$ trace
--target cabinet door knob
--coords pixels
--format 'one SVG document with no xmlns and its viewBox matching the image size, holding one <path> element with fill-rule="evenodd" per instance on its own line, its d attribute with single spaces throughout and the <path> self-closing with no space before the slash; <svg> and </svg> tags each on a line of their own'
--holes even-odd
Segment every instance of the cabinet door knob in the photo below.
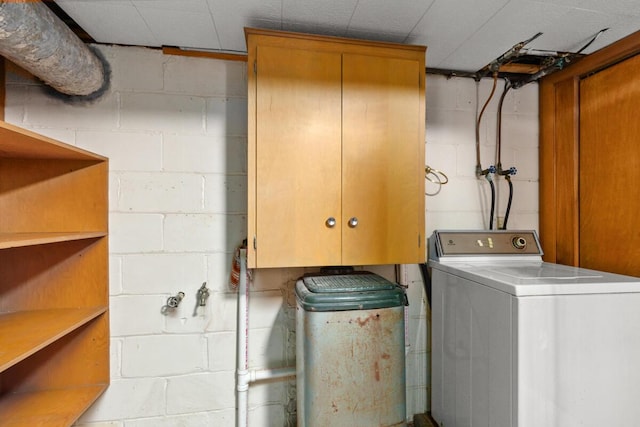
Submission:
<svg viewBox="0 0 640 427">
<path fill-rule="evenodd" d="M 336 224 L 336 219 L 333 217 L 329 217 L 326 221 L 325 223 L 328 228 L 333 228 Z"/>
<path fill-rule="evenodd" d="M 349 219 L 348 223 L 349 227 L 354 228 L 358 225 L 358 221 L 357 217 L 353 217 Z"/>
</svg>

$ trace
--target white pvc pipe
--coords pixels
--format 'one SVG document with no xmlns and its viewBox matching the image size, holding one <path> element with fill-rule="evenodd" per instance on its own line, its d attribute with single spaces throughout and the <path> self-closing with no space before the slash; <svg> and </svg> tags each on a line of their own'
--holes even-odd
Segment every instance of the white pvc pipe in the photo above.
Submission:
<svg viewBox="0 0 640 427">
<path fill-rule="evenodd" d="M 246 260 L 246 249 L 240 249 L 240 272 L 238 292 L 237 324 L 237 412 L 236 423 L 237 427 L 248 427 L 248 392 L 249 384 L 248 357 L 248 304 L 249 290 L 247 281 Z"/>
<path fill-rule="evenodd" d="M 409 286 L 408 269 L 408 265 L 404 264 L 400 264 L 398 277 L 399 283 L 402 287 L 408 290 Z M 405 341 L 405 356 L 409 354 L 410 348 L 409 325 L 409 314 L 408 307 L 404 306 Z"/>
<path fill-rule="evenodd" d="M 237 324 L 237 408 L 236 427 L 248 427 L 248 391 L 250 383 L 263 380 L 274 379 L 281 379 L 296 375 L 296 367 L 259 370 L 249 370 L 248 365 L 249 302 L 249 285 L 247 279 L 246 254 L 246 249 L 240 249 L 240 267 L 238 291 Z"/>
<path fill-rule="evenodd" d="M 296 375 L 296 367 L 290 367 L 288 368 L 272 369 L 258 370 L 254 370 L 250 371 L 250 382 L 254 382 L 259 381 L 273 379 L 281 379 L 294 376 Z"/>
</svg>

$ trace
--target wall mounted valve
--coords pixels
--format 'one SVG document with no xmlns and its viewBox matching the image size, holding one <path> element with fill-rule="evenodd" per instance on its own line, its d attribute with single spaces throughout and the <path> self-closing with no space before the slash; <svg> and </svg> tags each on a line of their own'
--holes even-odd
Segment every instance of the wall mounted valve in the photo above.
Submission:
<svg viewBox="0 0 640 427">
<path fill-rule="evenodd" d="M 208 298 L 210 294 L 209 290 L 206 286 L 206 282 L 203 282 L 202 286 L 198 289 L 196 296 L 196 303 L 193 314 L 194 317 L 197 316 L 198 308 L 200 307 L 204 307 Z"/>
<path fill-rule="evenodd" d="M 509 177 L 517 174 L 517 170 L 516 167 L 510 167 L 510 168 L 506 170 L 502 169 L 501 165 L 499 163 L 496 173 L 501 176 Z"/>
<path fill-rule="evenodd" d="M 166 304 L 162 307 L 161 312 L 161 313 L 166 315 L 170 312 L 171 312 L 177 308 L 184 297 L 185 296 L 184 292 L 178 292 L 178 294 L 174 296 L 169 297 L 167 300 Z"/>
<path fill-rule="evenodd" d="M 514 167 L 510 167 L 508 171 L 506 171 L 506 175 L 508 175 L 512 176 L 516 174 L 517 173 L 517 169 Z"/>
<path fill-rule="evenodd" d="M 491 164 L 488 168 L 483 170 L 481 166 L 477 164 L 476 170 L 476 174 L 477 178 L 484 177 L 486 177 L 491 174 L 495 174 L 497 170 L 495 166 Z"/>
</svg>

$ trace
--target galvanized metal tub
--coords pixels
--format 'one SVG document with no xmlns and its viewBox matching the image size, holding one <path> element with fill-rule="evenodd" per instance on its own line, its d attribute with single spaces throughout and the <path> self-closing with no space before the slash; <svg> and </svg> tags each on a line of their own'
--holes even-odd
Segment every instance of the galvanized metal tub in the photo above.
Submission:
<svg viewBox="0 0 640 427">
<path fill-rule="evenodd" d="M 404 342 L 404 308 L 406 297 L 402 288 L 373 273 L 362 272 L 358 274 L 303 277 L 296 283 L 297 309 L 296 322 L 297 407 L 299 427 L 325 427 L 329 426 L 374 427 L 406 426 L 406 392 Z"/>
</svg>

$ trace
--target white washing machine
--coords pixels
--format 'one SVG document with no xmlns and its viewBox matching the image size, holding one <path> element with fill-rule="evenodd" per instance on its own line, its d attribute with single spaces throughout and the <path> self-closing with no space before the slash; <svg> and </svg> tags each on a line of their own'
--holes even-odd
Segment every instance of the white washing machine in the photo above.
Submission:
<svg viewBox="0 0 640 427">
<path fill-rule="evenodd" d="M 430 241 L 430 265 L 432 272 L 432 417 L 443 427 L 592 427 L 640 427 L 640 278 L 631 277 L 543 262 L 539 241 L 534 231 L 435 231 Z"/>
</svg>

